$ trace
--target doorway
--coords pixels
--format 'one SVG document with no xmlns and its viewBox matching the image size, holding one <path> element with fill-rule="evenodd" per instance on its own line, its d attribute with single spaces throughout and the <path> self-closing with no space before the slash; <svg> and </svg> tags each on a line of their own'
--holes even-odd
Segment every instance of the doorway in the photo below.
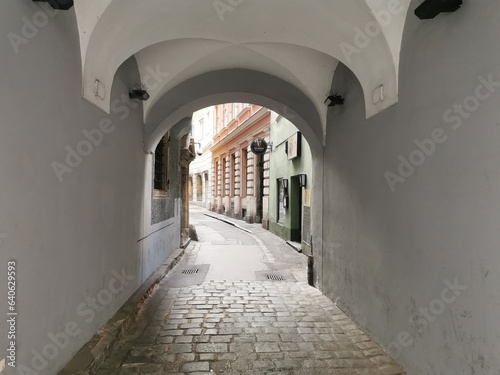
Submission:
<svg viewBox="0 0 500 375">
<path fill-rule="evenodd" d="M 256 213 L 255 222 L 262 223 L 263 215 L 263 206 L 264 174 L 264 160 L 263 155 L 256 155 L 255 159 L 256 161 L 255 186 L 256 208 Z"/>
<path fill-rule="evenodd" d="M 302 188 L 300 185 L 300 181 L 299 176 L 292 176 L 290 180 L 290 199 L 290 212 L 291 220 L 290 224 L 291 232 L 291 241 L 297 242 L 301 243 L 302 237 Z"/>
</svg>

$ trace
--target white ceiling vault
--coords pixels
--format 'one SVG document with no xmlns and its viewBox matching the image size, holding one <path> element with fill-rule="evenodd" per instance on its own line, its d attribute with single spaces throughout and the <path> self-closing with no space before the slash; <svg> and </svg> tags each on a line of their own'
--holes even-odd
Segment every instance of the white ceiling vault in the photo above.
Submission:
<svg viewBox="0 0 500 375">
<path fill-rule="evenodd" d="M 263 73 L 276 77 L 300 90 L 314 104 L 325 127 L 327 108 L 324 101 L 329 92 L 338 62 L 342 62 L 355 74 L 364 90 L 366 117 L 372 116 L 397 102 L 399 54 L 406 15 L 410 0 L 134 0 L 74 0 L 79 30 L 83 73 L 83 97 L 108 113 L 110 109 L 110 92 L 115 74 L 121 64 L 131 56 L 135 56 L 143 82 L 147 84 L 151 98 L 144 103 L 144 118 L 145 124 L 156 103 L 173 88 L 194 77 L 219 70 L 242 69 Z M 380 86 L 383 86 L 383 100 L 380 100 Z"/>
</svg>

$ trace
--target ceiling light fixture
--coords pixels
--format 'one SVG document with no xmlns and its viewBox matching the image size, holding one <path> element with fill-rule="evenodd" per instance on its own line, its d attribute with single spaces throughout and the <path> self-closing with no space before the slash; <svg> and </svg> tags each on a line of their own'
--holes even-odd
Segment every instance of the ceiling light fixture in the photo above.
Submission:
<svg viewBox="0 0 500 375">
<path fill-rule="evenodd" d="M 433 19 L 439 14 L 443 12 L 454 12 L 460 8 L 463 4 L 462 0 L 426 0 L 418 6 L 415 10 L 415 15 L 420 19 Z"/>
<path fill-rule="evenodd" d="M 72 8 L 74 4 L 74 0 L 32 0 L 35 2 L 44 2 L 49 4 L 52 8 L 60 10 L 68 10 Z"/>
<path fill-rule="evenodd" d="M 340 95 L 337 94 L 339 93 L 335 93 L 327 97 L 324 103 L 328 106 L 330 107 L 331 106 L 340 105 L 344 104 L 344 98 Z"/>
<path fill-rule="evenodd" d="M 145 85 L 141 84 L 135 84 L 133 88 L 129 93 L 129 97 L 132 99 L 136 99 L 142 101 L 147 101 L 150 97 L 150 96 L 147 91 L 147 87 Z"/>
</svg>

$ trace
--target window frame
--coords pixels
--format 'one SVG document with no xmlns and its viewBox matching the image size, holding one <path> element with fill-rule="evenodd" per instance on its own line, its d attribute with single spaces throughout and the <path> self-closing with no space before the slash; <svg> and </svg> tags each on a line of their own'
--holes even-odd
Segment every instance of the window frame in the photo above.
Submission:
<svg viewBox="0 0 500 375">
<path fill-rule="evenodd" d="M 161 139 L 156 148 L 154 153 L 153 160 L 153 193 L 154 197 L 164 198 L 169 196 L 170 182 L 168 175 L 170 156 L 170 136 L 167 132 Z M 160 163 L 159 160 L 158 151 L 162 151 L 161 154 L 162 161 Z M 159 172 L 157 169 L 157 163 L 163 164 L 160 166 L 161 170 Z M 159 173 L 161 178 L 159 179 L 157 178 Z"/>
</svg>

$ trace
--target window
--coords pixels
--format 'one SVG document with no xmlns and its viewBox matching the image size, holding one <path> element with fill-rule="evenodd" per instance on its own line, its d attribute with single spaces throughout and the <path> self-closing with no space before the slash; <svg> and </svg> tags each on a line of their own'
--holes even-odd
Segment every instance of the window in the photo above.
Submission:
<svg viewBox="0 0 500 375">
<path fill-rule="evenodd" d="M 199 133 L 197 139 L 199 140 L 204 138 L 205 132 L 204 119 L 200 119 L 199 122 Z"/>
<path fill-rule="evenodd" d="M 232 155 L 231 153 L 230 166 L 230 195 L 231 197 L 235 196 L 235 186 L 236 168 L 236 155 L 234 152 Z"/>
<path fill-rule="evenodd" d="M 285 194 L 283 184 L 283 178 L 282 180 L 281 178 L 277 180 L 278 197 L 277 218 L 277 222 L 282 225 L 284 224 L 284 220 L 286 213 L 285 206 L 284 208 Z"/>
<path fill-rule="evenodd" d="M 241 181 L 240 196 L 242 197 L 246 197 L 247 193 L 247 161 L 248 155 L 247 150 L 248 149 L 244 148 L 241 150 L 240 167 L 240 177 Z"/>
<path fill-rule="evenodd" d="M 169 134 L 167 133 L 160 141 L 157 146 L 154 155 L 154 185 L 155 193 L 166 193 L 169 184 L 168 175 L 169 148 Z"/>
<path fill-rule="evenodd" d="M 221 196 L 224 197 L 227 195 L 226 179 L 227 163 L 227 159 L 225 156 L 222 160 L 222 170 L 221 174 L 222 186 Z"/>
<path fill-rule="evenodd" d="M 220 182 L 219 162 L 218 160 L 215 160 L 214 164 L 215 166 L 214 170 L 215 174 L 214 183 L 214 196 L 216 196 L 216 197 L 220 195 L 219 184 Z"/>
</svg>

